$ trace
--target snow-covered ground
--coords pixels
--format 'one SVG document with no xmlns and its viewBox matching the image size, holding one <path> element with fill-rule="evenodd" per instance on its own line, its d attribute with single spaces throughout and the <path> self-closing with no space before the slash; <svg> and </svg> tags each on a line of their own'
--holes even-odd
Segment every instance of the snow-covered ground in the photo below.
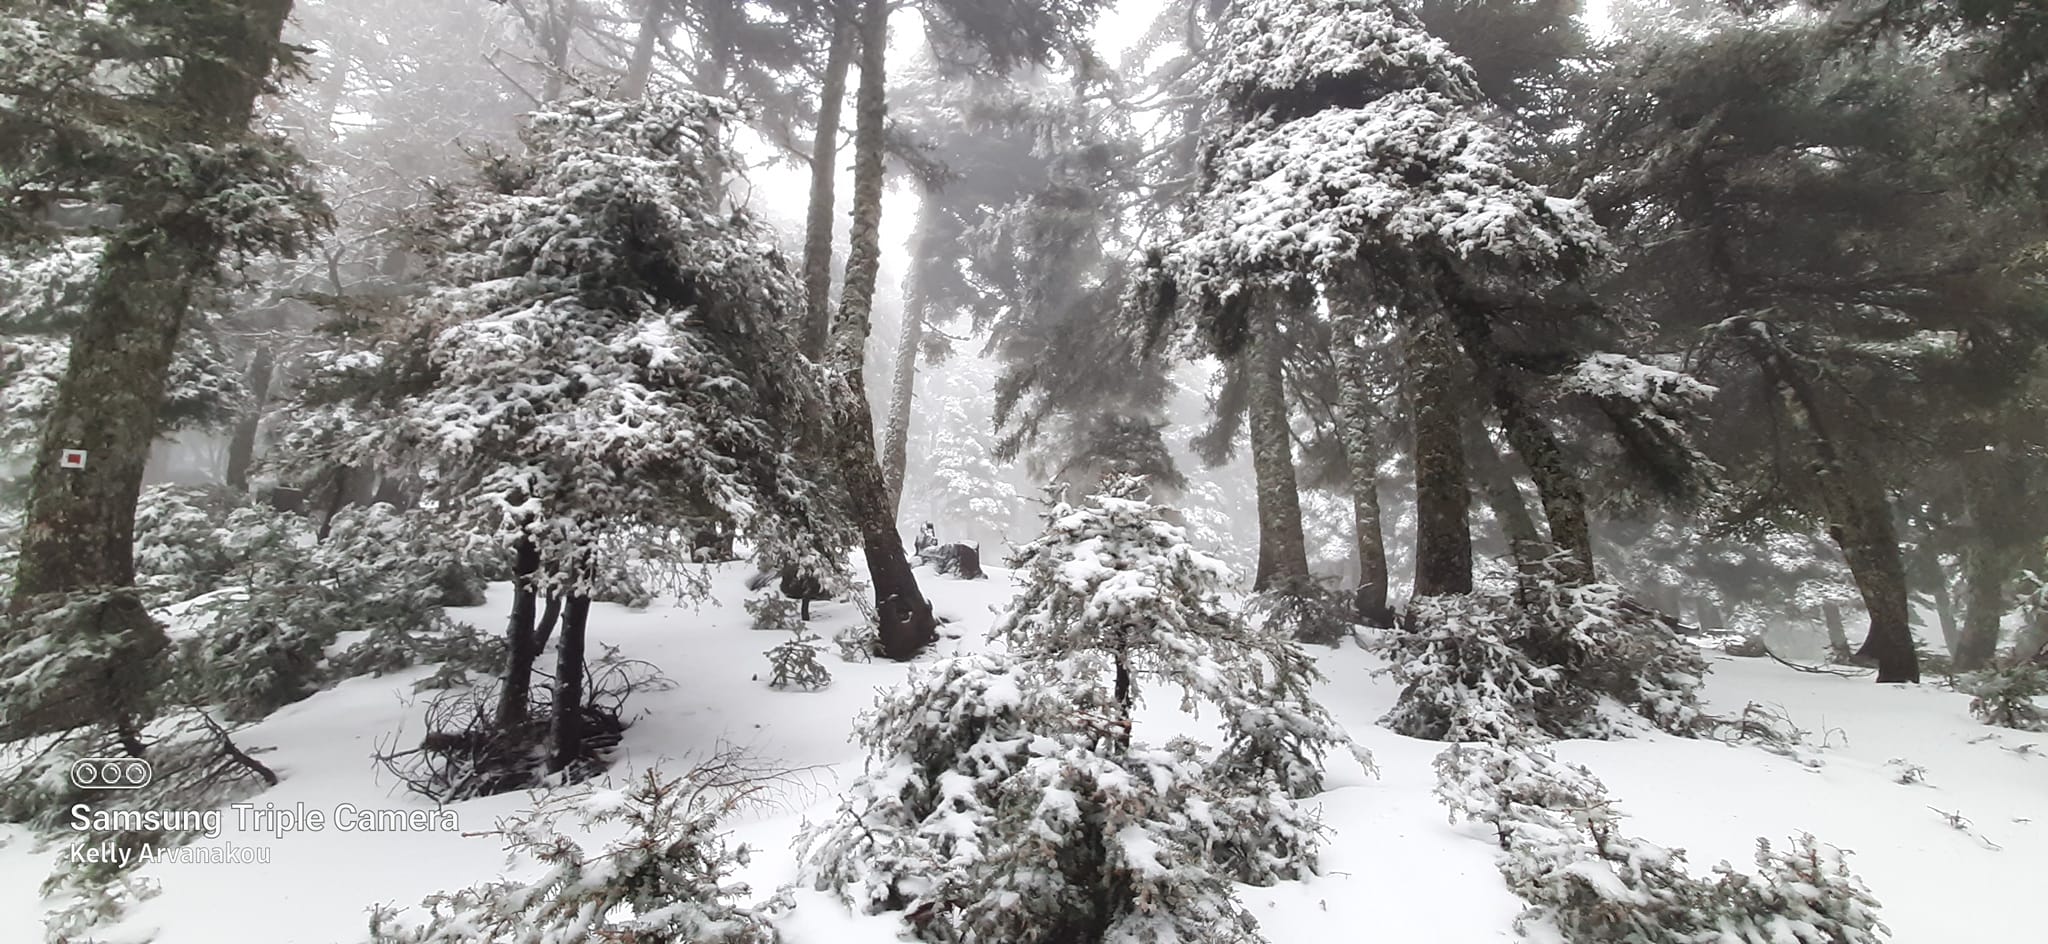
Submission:
<svg viewBox="0 0 2048 944">
<path fill-rule="evenodd" d="M 1775 706 L 1827 746 L 1818 769 L 1756 749 L 1651 734 L 1623 741 L 1562 743 L 1559 755 L 1591 767 L 1622 805 L 1629 834 L 1685 850 L 1696 874 L 1724 859 L 1746 868 L 1758 836 L 1781 842 L 1802 831 L 1855 852 L 1850 863 L 1875 892 L 1897 943 L 2048 941 L 2034 900 L 2048 861 L 2048 737 L 1979 726 L 1967 713 L 1965 695 L 1800 673 L 1765 660 L 1715 656 L 1707 692 L 1716 711 L 1734 714 L 1750 701 Z M 1273 944 L 1318 944 L 1365 939 L 1427 944 L 1515 940 L 1512 922 L 1521 907 L 1497 874 L 1492 838 L 1469 825 L 1452 826 L 1433 795 L 1432 759 L 1445 745 L 1394 736 L 1373 723 L 1396 696 L 1369 654 L 1349 646 L 1322 655 L 1326 707 L 1376 756 L 1378 778 L 1338 761 L 1320 800 L 1330 833 L 1319 878 L 1241 892 Z M 906 673 L 902 665 L 830 663 L 835 683 L 818 693 L 771 691 L 758 678 L 779 635 L 752 631 L 740 605 L 749 568 L 732 564 L 713 575 L 713 599 L 700 607 L 593 608 L 590 638 L 661 667 L 677 687 L 641 696 L 614 781 L 656 762 L 683 763 L 729 741 L 803 773 L 781 808 L 735 821 L 734 836 L 757 850 L 744 878 L 760 893 L 795 879 L 790 841 L 804 819 L 827 814 L 863 759 L 848 737 L 855 714 Z M 219 842 L 269 847 L 270 864 L 158 864 L 141 870 L 162 889 L 97 941 L 112 944 L 154 939 L 161 944 L 340 944 L 364 939 L 369 905 L 414 905 L 426 894 L 489 879 L 507 868 L 498 840 L 477 834 L 532 804 L 524 794 L 459 803 L 460 831 L 371 833 L 324 829 L 274 837 L 227 827 Z M 429 807 L 382 775 L 369 757 L 381 741 L 417 739 L 421 670 L 349 681 L 277 713 L 239 736 L 285 778 L 253 802 L 318 809 Z M 43 903 L 35 891 L 62 847 L 40 848 L 17 830 L 0 833 L 0 941 L 40 941 Z M 925 587 L 948 624 L 942 652 L 974 647 L 1010 590 L 1008 571 L 990 568 L 991 580 L 967 582 L 924 575 Z M 789 944 L 860 944 L 897 941 L 898 919 L 854 915 L 830 897 L 805 891 L 781 925 Z M 1176 714 L 1174 698 L 1156 698 L 1139 725 L 1140 736 L 1153 741 L 1204 723 Z M 510 591 L 499 585 L 486 606 L 454 612 L 486 629 L 501 627 Z M 824 636 L 859 617 L 850 604 L 819 605 L 817 627 Z M 1900 784 L 1896 759 L 1924 769 L 1924 784 Z"/>
</svg>

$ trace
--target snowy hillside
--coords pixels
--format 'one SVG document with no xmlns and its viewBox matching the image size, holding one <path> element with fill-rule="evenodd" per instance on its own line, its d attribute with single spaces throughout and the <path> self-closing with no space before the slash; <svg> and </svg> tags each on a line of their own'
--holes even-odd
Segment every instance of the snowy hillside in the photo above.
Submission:
<svg viewBox="0 0 2048 944">
<path fill-rule="evenodd" d="M 1696 874 L 1724 859 L 1747 867 L 1757 836 L 1781 843 L 1803 831 L 1853 852 L 1850 862 L 1883 904 L 1881 916 L 1901 944 L 2040 941 L 2039 919 L 2030 897 L 2048 863 L 2048 737 L 1980 726 L 1966 712 L 1966 698 L 1934 686 L 1893 686 L 1796 672 L 1767 660 L 1714 655 L 1707 689 L 1714 711 L 1735 715 L 1751 702 L 1776 707 L 1810 734 L 1818 767 L 1751 747 L 1649 734 L 1618 741 L 1560 743 L 1559 756 L 1591 767 L 1620 802 L 1628 834 L 1684 850 Z M 1273 944 L 1366 940 L 1454 944 L 1509 940 L 1520 905 L 1495 870 L 1497 850 L 1489 830 L 1450 823 L 1435 797 L 1432 761 L 1446 745 L 1396 736 L 1374 725 L 1396 696 L 1368 653 L 1348 645 L 1317 653 L 1329 681 L 1317 690 L 1324 704 L 1376 758 L 1378 778 L 1333 761 L 1320 806 L 1330 835 L 1318 878 L 1238 891 Z M 906 674 L 900 664 L 850 664 L 828 656 L 835 682 L 818 693 L 771 691 L 762 680 L 775 634 L 752 631 L 742 607 L 748 568 L 728 564 L 713 573 L 713 599 L 699 609 L 659 604 L 640 612 L 600 605 L 589 620 L 594 640 L 655 664 L 677 683 L 672 690 L 642 695 L 610 780 L 621 783 L 649 764 L 678 764 L 730 741 L 800 774 L 778 809 L 742 817 L 733 832 L 757 852 L 743 875 L 758 896 L 795 879 L 797 864 L 789 843 L 803 821 L 828 814 L 863 761 L 848 735 L 855 714 Z M 485 881 L 506 867 L 499 841 L 479 834 L 532 802 L 518 793 L 455 804 L 461 831 L 350 833 L 331 828 L 276 837 L 227 828 L 218 841 L 269 849 L 270 864 L 158 864 L 137 873 L 162 889 L 97 941 L 172 944 L 339 944 L 363 939 L 371 904 L 413 905 L 429 893 Z M 421 668 L 386 677 L 354 679 L 276 713 L 240 737 L 284 777 L 257 805 L 394 809 L 426 806 L 380 775 L 369 754 L 401 728 L 417 736 Z M 37 940 L 46 906 L 33 892 L 62 848 L 41 848 L 16 830 L 0 852 L 0 941 Z M 897 940 L 898 916 L 856 916 L 831 896 L 804 890 L 779 924 L 789 944 L 862 944 Z M 988 581 L 930 578 L 925 585 L 946 625 L 943 652 L 979 649 L 995 608 L 1010 597 L 1010 572 L 991 568 Z M 1150 702 L 1138 729 L 1151 740 L 1188 723 L 1165 696 Z M 491 629 L 507 610 L 509 587 L 494 584 L 487 605 L 450 612 Z M 815 615 L 822 635 L 860 618 L 849 603 L 827 603 Z"/>
</svg>

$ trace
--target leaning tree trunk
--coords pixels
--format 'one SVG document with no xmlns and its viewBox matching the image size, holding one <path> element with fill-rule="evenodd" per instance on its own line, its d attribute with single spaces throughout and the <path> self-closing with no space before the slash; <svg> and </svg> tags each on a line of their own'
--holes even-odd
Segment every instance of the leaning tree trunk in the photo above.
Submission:
<svg viewBox="0 0 2048 944">
<path fill-rule="evenodd" d="M 644 97 L 652 71 L 652 67 L 664 21 L 663 15 L 669 0 L 643 0 L 644 4 L 635 39 L 625 72 L 616 93 L 619 100 L 632 101 Z"/>
<path fill-rule="evenodd" d="M 553 714 L 551 722 L 551 752 L 547 767 L 550 773 L 563 771 L 585 757 L 588 732 L 584 726 L 585 686 L 584 662 L 587 624 L 591 600 L 588 595 L 577 593 L 568 596 L 562 612 L 553 697 Z"/>
<path fill-rule="evenodd" d="M 1282 316 L 1275 296 L 1262 292 L 1254 301 L 1250 313 L 1250 339 L 1243 353 L 1248 395 L 1247 414 L 1259 525 L 1258 565 L 1253 587 L 1254 591 L 1299 589 L 1309 576 L 1284 381 L 1284 355 L 1278 322 Z"/>
<path fill-rule="evenodd" d="M 1372 401 L 1366 382 L 1367 364 L 1358 338 L 1372 320 L 1365 315 L 1374 303 L 1370 297 L 1357 296 L 1346 290 L 1331 302 L 1337 308 L 1334 329 L 1334 351 L 1339 389 L 1338 418 L 1351 495 L 1359 575 L 1353 605 L 1359 620 L 1369 626 L 1393 626 L 1393 614 L 1389 606 L 1389 576 L 1377 475 L 1383 457 L 1374 427 Z"/>
<path fill-rule="evenodd" d="M 133 586 L 133 520 L 148 453 L 156 434 L 171 363 L 196 286 L 213 276 L 223 238 L 204 198 L 218 193 L 173 192 L 169 185 L 156 192 L 143 192 L 122 206 L 124 221 L 107 241 L 82 322 L 73 334 L 65 373 L 57 386 L 32 467 L 10 610 L 25 613 L 55 593 Z M 291 0 L 241 0 L 224 16 L 208 20 L 206 30 L 181 38 L 189 44 L 158 131 L 172 147 L 218 147 L 245 132 L 273 66 Z M 132 595 L 104 598 L 88 631 L 104 646 L 98 661 L 75 675 L 43 679 L 38 698 L 0 726 L 49 730 L 104 721 L 130 732 L 145 708 L 166 643 L 163 633 Z M 61 462 L 66 448 L 86 451 L 85 467 L 72 469 Z"/>
<path fill-rule="evenodd" d="M 1460 387 L 1459 359 L 1450 324 L 1434 300 L 1424 297 L 1410 316 L 1405 341 L 1414 442 L 1416 508 L 1415 597 L 1471 593 L 1473 586 L 1473 554 L 1469 520 L 1470 500 L 1461 426 L 1465 392 Z"/>
<path fill-rule="evenodd" d="M 830 292 L 834 213 L 834 197 L 840 116 L 854 44 L 854 23 L 850 17 L 837 16 L 827 57 L 811 158 L 811 174 L 804 249 L 804 275 L 806 303 L 802 336 L 803 352 L 814 361 L 822 361 L 829 345 L 831 331 Z"/>
<path fill-rule="evenodd" d="M 229 486 L 238 491 L 247 492 L 255 444 L 274 371 L 274 355 L 270 344 L 260 344 L 255 352 L 247 372 L 245 383 L 249 393 L 249 405 L 237 422 L 228 449 L 226 480 Z"/>
<path fill-rule="evenodd" d="M 1761 326 L 1757 361 L 1766 378 L 1802 415 L 1817 459 L 1816 468 L 1832 540 L 1841 548 L 1870 620 L 1869 632 L 1855 656 L 1877 662 L 1877 682 L 1919 682 L 1918 654 L 1913 641 L 1904 566 L 1889 500 L 1881 483 L 1873 477 L 1871 465 L 1854 454 L 1848 443 L 1830 435 L 1829 425 L 1807 380 Z"/>
<path fill-rule="evenodd" d="M 553 102 L 562 97 L 569 75 L 569 58 L 573 45 L 573 36 L 576 29 L 579 0 L 552 0 L 547 20 L 546 53 L 547 72 L 543 84 L 542 101 Z"/>
<path fill-rule="evenodd" d="M 1552 555 L 1554 548 L 1539 532 L 1511 469 L 1496 447 L 1479 419 L 1468 414 L 1463 421 L 1465 447 L 1474 477 L 1495 519 L 1518 570 L 1524 573 L 1531 572 Z"/>
<path fill-rule="evenodd" d="M 1568 583 L 1585 583 L 1593 579 L 1594 567 L 1587 498 L 1577 475 L 1573 473 L 1553 429 L 1534 410 L 1510 378 L 1492 336 L 1492 328 L 1484 313 L 1462 306 L 1452 314 L 1463 348 L 1473 365 L 1478 383 L 1489 395 L 1507 439 L 1529 471 L 1548 525 L 1549 539 L 1557 551 L 1550 563 L 1558 578 Z"/>
<path fill-rule="evenodd" d="M 889 506 L 892 516 L 900 513 L 901 492 L 907 467 L 907 449 L 919 355 L 929 308 L 922 272 L 934 247 L 930 245 L 938 211 L 934 194 L 927 193 L 923 199 L 916 228 L 911 241 L 911 251 L 904 283 L 904 298 L 902 323 L 895 355 L 893 384 L 881 456 Z"/>
<path fill-rule="evenodd" d="M 879 647 L 883 656 L 900 661 L 912 658 L 937 636 L 930 603 L 923 598 L 899 535 L 875 449 L 873 419 L 865 392 L 864 358 L 881 255 L 880 228 L 884 179 L 883 153 L 886 110 L 884 71 L 889 0 L 863 0 L 860 29 L 861 76 L 857 92 L 853 218 L 846 272 L 830 358 L 839 378 L 839 414 L 835 419 L 835 451 L 850 514 L 862 534 L 863 548 L 875 596 Z"/>
</svg>

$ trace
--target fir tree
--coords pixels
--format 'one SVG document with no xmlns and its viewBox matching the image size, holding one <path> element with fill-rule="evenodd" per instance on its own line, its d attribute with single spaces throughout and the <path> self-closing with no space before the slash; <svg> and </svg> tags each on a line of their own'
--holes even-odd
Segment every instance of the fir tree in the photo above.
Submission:
<svg viewBox="0 0 2048 944">
<path fill-rule="evenodd" d="M 871 763 L 837 816 L 806 835 L 810 879 L 872 910 L 901 910 L 926 940 L 963 942 L 1258 941 L 1253 920 L 1231 899 L 1231 880 L 1264 884 L 1314 869 L 1319 827 L 1297 800 L 1322 788 L 1321 758 L 1334 747 L 1368 759 L 1305 694 L 1314 668 L 1286 635 L 1245 624 L 1223 605 L 1224 567 L 1187 545 L 1183 533 L 1146 499 L 1138 480 L 1124 476 L 1082 505 L 1057 504 L 1047 515 L 1047 531 L 1018 555 L 1024 584 L 992 634 L 1010 653 L 953 659 L 916 675 L 909 686 L 884 695 L 858 726 Z M 1186 738 L 1155 748 L 1135 737 L 1132 712 L 1147 680 L 1181 688 L 1186 711 L 1207 704 L 1221 713 L 1226 740 L 1214 757 Z"/>
</svg>

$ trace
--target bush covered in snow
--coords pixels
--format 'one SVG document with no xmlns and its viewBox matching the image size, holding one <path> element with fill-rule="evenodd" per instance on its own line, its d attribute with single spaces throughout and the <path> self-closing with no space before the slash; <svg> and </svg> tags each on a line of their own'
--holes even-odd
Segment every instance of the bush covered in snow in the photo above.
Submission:
<svg viewBox="0 0 2048 944">
<path fill-rule="evenodd" d="M 1709 881 L 1686 872 L 1683 853 L 1620 834 L 1620 816 L 1597 779 L 1585 767 L 1564 763 L 1540 748 L 1471 744 L 1454 747 L 1438 757 L 1438 794 L 1456 823 L 1460 818 L 1487 824 L 1504 851 L 1499 866 L 1511 890 L 1529 905 L 1516 924 L 1528 936 L 1577 944 L 1698 944 L 1708 941 L 1755 944 L 1873 944 L 1888 932 L 1876 916 L 1877 901 L 1846 866 L 1843 852 L 1802 834 L 1782 853 L 1760 838 L 1754 876 L 1722 863 Z"/>
<path fill-rule="evenodd" d="M 813 691 L 825 688 L 831 681 L 831 674 L 820 658 L 824 648 L 820 637 L 798 626 L 793 632 L 793 638 L 780 644 L 765 653 L 771 664 L 770 687 L 780 689 L 794 686 Z"/>
<path fill-rule="evenodd" d="M 1132 479 L 1122 477 L 1081 505 L 1056 504 L 1044 535 L 1018 552 L 1022 587 L 993 632 L 1011 654 L 970 656 L 938 663 L 882 697 L 855 728 L 871 759 L 836 816 L 804 835 L 807 876 L 871 911 L 902 910 L 925 940 L 1017 944 L 1117 941 L 1257 942 L 1255 923 L 1232 898 L 1233 882 L 1264 884 L 1312 871 L 1321 827 L 1297 798 L 1321 789 L 1320 760 L 1331 747 L 1368 759 L 1306 694 L 1314 668 L 1290 638 L 1246 623 L 1221 604 L 1227 573 L 1215 560 L 1193 550 Z M 1188 711 L 1207 703 L 1221 713 L 1226 739 L 1215 755 L 1183 737 L 1156 748 L 1135 738 L 1131 718 L 1144 680 L 1179 686 Z"/>
<path fill-rule="evenodd" d="M 414 924 L 388 905 L 373 910 L 370 935 L 374 944 L 588 944 L 592 942 L 634 942 L 638 944 L 768 944 L 780 939 L 763 910 L 738 904 L 750 890 L 731 875 L 748 861 L 748 848 L 727 845 L 720 820 L 744 804 L 767 799 L 778 778 L 728 751 L 677 777 L 651 768 L 629 789 L 591 789 L 548 797 L 534 810 L 498 830 L 510 851 L 544 866 L 538 877 L 482 885 L 427 897 L 425 921 Z M 575 820 L 578 833 L 613 824 L 625 827 L 625 834 L 594 854 L 555 825 L 565 817 Z"/>
<path fill-rule="evenodd" d="M 1512 596 L 1486 591 L 1460 596 L 1424 597 L 1414 603 L 1407 617 L 1410 632 L 1385 635 L 1376 644 L 1390 664 L 1382 670 L 1402 683 L 1401 697 L 1380 723 L 1400 733 L 1439 740 L 1511 743 L 1531 737 L 1608 737 L 1614 733 L 1612 721 L 1598 710 L 1602 699 L 1614 700 L 1667 732 L 1693 736 L 1711 720 L 1700 709 L 1698 694 L 1707 668 L 1696 647 L 1679 638 L 1652 613 L 1628 601 L 1617 587 L 1607 584 L 1572 585 L 1530 581 Z"/>
<path fill-rule="evenodd" d="M 218 704 L 230 718 L 253 720 L 342 678 L 391 671 L 422 662 L 453 661 L 469 668 L 488 668 L 500 660 L 499 644 L 449 620 L 441 610 L 452 594 L 471 594 L 480 589 L 463 547 L 450 542 L 424 511 L 404 512 L 379 504 L 345 509 L 333 516 L 327 538 L 316 545 L 290 517 L 266 518 L 252 508 L 229 511 L 225 524 L 209 532 L 182 509 L 162 520 L 182 522 L 156 545 L 165 559 L 181 555 L 173 550 L 188 543 L 202 546 L 208 532 L 232 549 L 224 571 L 206 578 L 223 588 L 194 603 L 187 619 L 194 632 L 178 640 L 171 698 L 190 704 Z M 238 520 L 251 526 L 237 531 Z"/>
<path fill-rule="evenodd" d="M 179 602 L 223 587 L 235 573 L 261 558 L 292 553 L 313 540 L 313 528 L 307 519 L 248 502 L 241 494 L 219 487 L 157 485 L 144 489 L 138 501 L 135 522 L 135 563 L 137 583 L 155 603 Z"/>
<path fill-rule="evenodd" d="M 1969 707 L 1972 714 L 1989 725 L 2027 730 L 2048 730 L 2048 712 L 2037 699 L 2048 696 L 2048 669 L 2032 664 L 2017 664 L 1988 669 L 1966 675 L 1957 680 L 1957 690 L 1973 696 Z"/>
</svg>

